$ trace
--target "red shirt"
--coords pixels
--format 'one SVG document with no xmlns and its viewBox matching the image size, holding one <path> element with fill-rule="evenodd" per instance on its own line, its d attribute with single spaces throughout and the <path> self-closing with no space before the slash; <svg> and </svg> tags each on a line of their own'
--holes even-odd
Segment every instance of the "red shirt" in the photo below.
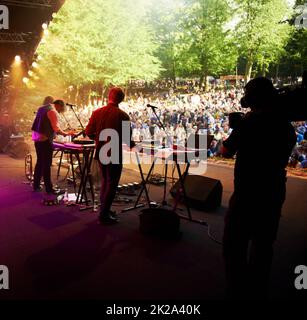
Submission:
<svg viewBox="0 0 307 320">
<path fill-rule="evenodd" d="M 107 141 L 99 141 L 99 137 L 102 130 L 107 129 L 113 129 L 118 133 L 119 137 L 119 149 L 120 159 L 122 159 L 122 142 L 126 143 L 130 146 L 130 139 L 131 135 L 122 137 L 122 125 L 124 121 L 130 121 L 130 120 L 129 115 L 123 111 L 115 104 L 109 103 L 107 106 L 100 108 L 93 112 L 93 113 L 85 130 L 86 134 L 91 138 L 94 138 L 95 140 L 97 150 L 96 151 L 96 159 L 98 158 L 99 150 Z M 130 128 L 130 122 L 129 123 Z"/>
</svg>

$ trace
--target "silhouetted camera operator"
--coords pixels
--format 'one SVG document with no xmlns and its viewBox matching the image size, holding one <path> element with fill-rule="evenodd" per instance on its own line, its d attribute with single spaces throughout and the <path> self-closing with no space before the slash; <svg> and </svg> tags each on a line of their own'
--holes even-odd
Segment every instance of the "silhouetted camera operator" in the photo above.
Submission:
<svg viewBox="0 0 307 320">
<path fill-rule="evenodd" d="M 269 79 L 262 77 L 251 80 L 245 87 L 245 95 L 242 99 L 242 106 L 251 109 L 235 126 L 230 136 L 224 143 L 222 150 L 223 156 L 230 157 L 236 155 L 234 187 L 234 192 L 230 200 L 228 211 L 225 218 L 225 226 L 223 244 L 223 250 L 226 268 L 227 294 L 229 298 L 266 298 L 273 252 L 273 244 L 276 238 L 283 203 L 285 199 L 286 189 L 286 167 L 293 148 L 296 142 L 296 135 L 289 119 L 280 113 L 278 93 Z M 272 140 L 272 133 L 277 138 Z"/>
</svg>

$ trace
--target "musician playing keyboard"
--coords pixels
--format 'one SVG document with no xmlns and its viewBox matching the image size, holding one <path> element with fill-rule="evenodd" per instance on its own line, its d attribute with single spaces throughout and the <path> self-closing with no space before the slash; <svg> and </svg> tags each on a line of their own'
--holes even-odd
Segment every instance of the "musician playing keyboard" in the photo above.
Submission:
<svg viewBox="0 0 307 320">
<path fill-rule="evenodd" d="M 49 96 L 44 99 L 43 105 L 38 110 L 32 126 L 32 139 L 35 145 L 37 160 L 34 173 L 33 191 L 36 192 L 41 191 L 40 183 L 43 176 L 46 192 L 49 194 L 53 194 L 58 192 L 53 187 L 51 180 L 51 169 L 53 150 L 52 142 L 56 135 L 60 135 L 64 136 L 73 135 L 75 131 L 63 131 L 59 125 L 58 114 L 64 112 L 65 108 L 65 104 L 63 100 L 55 100 Z"/>
<path fill-rule="evenodd" d="M 126 143 L 129 147 L 133 147 L 134 144 L 131 140 L 130 119 L 127 113 L 126 113 L 119 108 L 119 104 L 124 100 L 125 95 L 121 88 L 112 88 L 109 93 L 107 106 L 98 109 L 94 111 L 85 130 L 86 135 L 93 139 L 95 139 L 96 149 L 95 159 L 98 160 L 101 174 L 101 184 L 100 199 L 101 203 L 99 219 L 99 223 L 108 225 L 117 223 L 118 221 L 116 216 L 111 210 L 112 203 L 114 199 L 119 182 L 122 170 L 122 161 L 123 157 L 122 146 L 122 142 Z M 110 132 L 110 130 L 118 134 L 115 145 L 112 142 L 110 152 L 104 156 L 102 152 L 105 146 L 110 143 L 110 136 L 106 139 L 101 139 L 101 134 L 104 132 Z M 123 135 L 123 126 L 127 128 L 129 125 L 129 130 L 127 135 Z M 109 161 L 105 161 L 109 156 L 111 160 Z"/>
</svg>

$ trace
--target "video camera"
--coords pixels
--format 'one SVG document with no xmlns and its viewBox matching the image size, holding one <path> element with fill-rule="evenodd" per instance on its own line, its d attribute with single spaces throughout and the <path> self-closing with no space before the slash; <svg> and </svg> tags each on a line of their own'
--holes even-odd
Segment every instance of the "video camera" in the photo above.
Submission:
<svg viewBox="0 0 307 320">
<path fill-rule="evenodd" d="M 281 88 L 277 90 L 277 108 L 280 108 L 281 114 L 284 114 L 289 121 L 307 121 L 307 71 L 305 71 L 302 78 L 302 82 L 301 86 L 291 87 L 287 87 Z M 279 109 L 275 110 L 279 113 Z"/>
<path fill-rule="evenodd" d="M 270 110 L 275 112 L 277 116 L 286 119 L 290 122 L 297 121 L 303 121 L 307 120 L 307 71 L 305 71 L 303 75 L 301 86 L 289 86 L 277 89 L 274 88 L 270 80 L 263 78 L 256 80 L 263 80 L 260 87 L 257 88 L 257 92 L 251 92 L 247 90 L 246 94 L 241 100 L 241 104 L 242 108 L 248 108 L 257 104 L 262 99 L 267 101 L 271 108 Z M 236 127 L 240 121 L 244 118 L 245 114 L 240 112 L 229 113 L 229 125 L 232 129 Z M 255 90 L 257 83 L 254 88 Z"/>
</svg>

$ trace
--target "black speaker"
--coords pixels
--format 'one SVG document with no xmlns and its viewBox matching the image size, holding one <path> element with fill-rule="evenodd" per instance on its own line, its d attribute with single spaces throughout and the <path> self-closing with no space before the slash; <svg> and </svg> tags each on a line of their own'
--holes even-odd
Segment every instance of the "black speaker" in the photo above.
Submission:
<svg viewBox="0 0 307 320">
<path fill-rule="evenodd" d="M 188 175 L 185 180 L 184 184 L 187 196 L 187 201 L 189 206 L 202 211 L 213 210 L 221 205 L 223 189 L 221 182 L 218 180 L 202 176 L 196 175 Z M 178 180 L 170 191 L 171 195 L 176 198 L 177 191 L 180 184 Z M 183 199 L 182 195 L 180 199 Z"/>
</svg>

